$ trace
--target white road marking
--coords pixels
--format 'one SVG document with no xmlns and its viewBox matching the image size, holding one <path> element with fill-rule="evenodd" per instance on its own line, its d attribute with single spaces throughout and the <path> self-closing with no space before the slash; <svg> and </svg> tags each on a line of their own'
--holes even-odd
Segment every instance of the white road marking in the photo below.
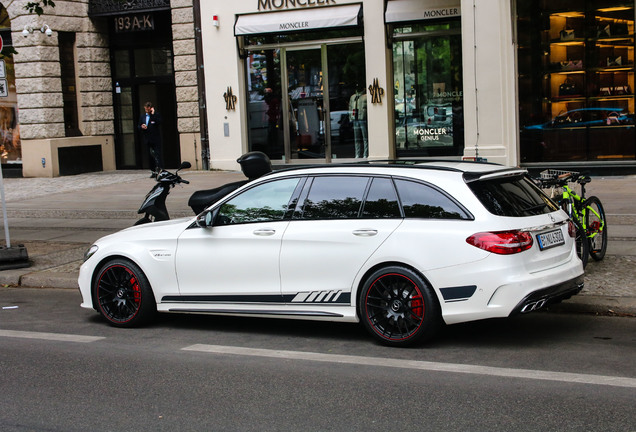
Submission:
<svg viewBox="0 0 636 432">
<path fill-rule="evenodd" d="M 0 330 L 0 337 L 7 337 L 29 339 L 39 339 L 44 340 L 68 342 L 89 343 L 104 339 L 105 337 L 88 336 L 80 335 L 38 332 L 22 331 L 7 330 Z"/>
<path fill-rule="evenodd" d="M 397 359 L 305 352 L 248 348 L 228 346 L 198 344 L 182 348 L 182 350 L 216 354 L 263 357 L 293 360 L 300 360 L 359 365 L 386 367 L 431 371 L 493 376 L 585 384 L 621 387 L 636 388 L 636 378 L 571 373 L 483 366 Z"/>
</svg>

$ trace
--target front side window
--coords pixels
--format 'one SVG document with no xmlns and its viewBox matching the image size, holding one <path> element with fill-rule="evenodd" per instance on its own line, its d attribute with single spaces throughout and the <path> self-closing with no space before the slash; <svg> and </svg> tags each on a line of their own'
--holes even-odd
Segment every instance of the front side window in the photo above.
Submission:
<svg viewBox="0 0 636 432">
<path fill-rule="evenodd" d="M 356 177 L 335 176 L 331 177 L 318 177 L 313 180 L 309 193 L 303 204 L 302 219 L 310 219 L 314 220 L 325 219 L 346 219 L 357 218 L 359 215 L 365 192 L 370 178 L 364 177 Z"/>
<path fill-rule="evenodd" d="M 450 198 L 439 191 L 431 187 L 424 184 L 412 181 L 397 179 L 396 184 L 397 188 L 404 212 L 406 218 L 448 219 L 465 219 L 469 217 L 464 210 Z"/>
<path fill-rule="evenodd" d="M 226 225 L 273 221 L 278 221 L 283 219 L 293 193 L 300 180 L 297 178 L 277 180 L 261 184 L 246 191 L 228 201 L 222 205 L 217 216 L 217 225 Z"/>
</svg>

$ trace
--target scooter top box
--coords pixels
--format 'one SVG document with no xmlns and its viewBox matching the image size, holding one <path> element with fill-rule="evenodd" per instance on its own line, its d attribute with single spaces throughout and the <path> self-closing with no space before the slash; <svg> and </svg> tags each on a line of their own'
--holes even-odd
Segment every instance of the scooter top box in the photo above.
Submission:
<svg viewBox="0 0 636 432">
<path fill-rule="evenodd" d="M 267 155 L 261 152 L 253 151 L 244 154 L 236 160 L 241 166 L 242 171 L 247 178 L 252 179 L 257 178 L 272 171 L 271 161 Z"/>
</svg>

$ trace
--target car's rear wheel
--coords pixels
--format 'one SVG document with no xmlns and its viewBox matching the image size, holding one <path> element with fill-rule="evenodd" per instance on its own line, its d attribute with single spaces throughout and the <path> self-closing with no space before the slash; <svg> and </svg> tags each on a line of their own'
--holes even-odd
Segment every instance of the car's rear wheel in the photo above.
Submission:
<svg viewBox="0 0 636 432">
<path fill-rule="evenodd" d="M 124 259 L 113 259 L 103 265 L 99 271 L 94 284 L 94 295 L 98 311 L 111 325 L 118 327 L 132 327 L 140 325 L 152 318 L 156 311 L 156 303 L 149 283 L 143 272 L 136 264 Z"/>
<path fill-rule="evenodd" d="M 382 343 L 393 346 L 406 346 L 422 342 L 433 337 L 439 328 L 441 321 L 440 309 L 431 288 L 418 274 L 407 268 L 399 266 L 388 266 L 376 271 L 367 278 L 362 288 L 359 300 L 361 320 L 368 331 Z"/>
</svg>

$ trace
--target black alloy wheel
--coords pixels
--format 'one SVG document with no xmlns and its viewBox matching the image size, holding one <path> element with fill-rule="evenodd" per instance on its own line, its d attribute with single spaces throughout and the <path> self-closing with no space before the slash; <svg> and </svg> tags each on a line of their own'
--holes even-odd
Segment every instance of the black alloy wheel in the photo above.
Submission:
<svg viewBox="0 0 636 432">
<path fill-rule="evenodd" d="M 134 327 L 146 322 L 156 313 L 156 303 L 149 282 L 139 267 L 130 261 L 122 259 L 114 259 L 102 266 L 95 280 L 94 295 L 99 312 L 112 325 L 118 327 Z"/>
<path fill-rule="evenodd" d="M 393 346 L 407 346 L 427 340 L 434 336 L 440 326 L 441 320 L 439 305 L 433 296 L 432 289 L 419 275 L 409 269 L 399 266 L 389 266 L 376 271 L 368 277 L 362 288 L 359 303 L 361 320 L 368 331 L 382 343 Z"/>
</svg>

